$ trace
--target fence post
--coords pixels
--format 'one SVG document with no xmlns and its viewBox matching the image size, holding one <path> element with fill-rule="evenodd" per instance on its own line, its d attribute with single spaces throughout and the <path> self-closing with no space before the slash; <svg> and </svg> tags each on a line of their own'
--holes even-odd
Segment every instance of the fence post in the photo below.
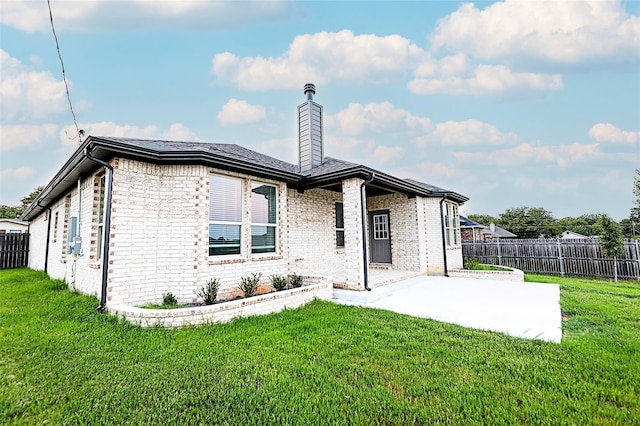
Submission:
<svg viewBox="0 0 640 426">
<path fill-rule="evenodd" d="M 558 253 L 559 258 L 560 270 L 561 276 L 564 276 L 565 273 L 564 268 L 564 264 L 562 254 L 562 249 L 560 239 L 561 238 L 557 237 L 557 241 Z"/>
<path fill-rule="evenodd" d="M 496 240 L 497 244 L 498 260 L 498 265 L 502 266 L 501 255 L 500 241 L 499 236 Z"/>
</svg>

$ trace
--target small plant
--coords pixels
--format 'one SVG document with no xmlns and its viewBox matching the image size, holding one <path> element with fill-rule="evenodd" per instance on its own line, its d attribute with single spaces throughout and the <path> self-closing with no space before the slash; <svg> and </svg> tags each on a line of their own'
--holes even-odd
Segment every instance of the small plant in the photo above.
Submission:
<svg viewBox="0 0 640 426">
<path fill-rule="evenodd" d="M 257 291 L 259 287 L 259 283 L 262 275 L 261 273 L 253 273 L 250 275 L 241 277 L 241 281 L 238 287 L 243 293 L 245 297 L 250 297 L 254 296 Z"/>
<path fill-rule="evenodd" d="M 284 290 L 287 286 L 288 285 L 288 281 L 287 277 L 280 275 L 273 275 L 271 278 L 271 282 L 276 291 L 280 291 Z"/>
<path fill-rule="evenodd" d="M 163 295 L 163 300 L 162 305 L 168 307 L 174 308 L 178 306 L 178 302 L 175 296 L 170 292 L 167 293 Z"/>
<path fill-rule="evenodd" d="M 218 278 L 212 278 L 208 281 L 206 286 L 203 286 L 198 294 L 203 299 L 205 304 L 210 305 L 217 303 L 217 295 L 220 285 Z"/>
<path fill-rule="evenodd" d="M 480 265 L 479 261 L 475 258 L 470 258 L 465 260 L 463 265 L 464 269 L 471 270 L 478 270 Z"/>
<path fill-rule="evenodd" d="M 303 284 L 303 277 L 299 275 L 295 274 L 292 274 L 290 278 L 290 282 L 292 286 L 292 287 L 297 288 L 301 287 Z"/>
</svg>

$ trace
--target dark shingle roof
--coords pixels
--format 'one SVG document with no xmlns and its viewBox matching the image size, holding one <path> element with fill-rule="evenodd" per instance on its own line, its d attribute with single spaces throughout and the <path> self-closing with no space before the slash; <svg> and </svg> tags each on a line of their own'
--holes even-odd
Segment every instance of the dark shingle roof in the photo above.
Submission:
<svg viewBox="0 0 640 426">
<path fill-rule="evenodd" d="M 77 178 L 91 172 L 98 165 L 84 156 L 85 149 L 94 157 L 106 162 L 115 155 L 154 163 L 169 164 L 203 164 L 207 166 L 244 173 L 255 176 L 271 178 L 285 182 L 291 187 L 301 190 L 338 184 L 342 179 L 356 177 L 368 179 L 375 174 L 374 185 L 388 191 L 428 197 L 449 195 L 453 199 L 462 203 L 469 199 L 460 194 L 410 179 L 400 179 L 365 166 L 325 156 L 323 163 L 304 174 L 300 173 L 298 166 L 252 150 L 233 144 L 138 139 L 136 138 L 90 136 L 82 144 L 42 192 L 37 203 L 32 204 L 24 213 L 25 219 L 30 219 L 74 185 Z"/>
<path fill-rule="evenodd" d="M 110 141 L 146 150 L 164 153 L 197 152 L 208 153 L 258 165 L 267 166 L 291 173 L 298 173 L 298 166 L 286 162 L 257 152 L 243 147 L 236 144 L 230 144 L 199 142 L 169 141 L 161 140 L 150 140 L 130 138 L 114 137 L 95 137 L 99 140 Z"/>
<path fill-rule="evenodd" d="M 422 182 L 407 178 L 406 181 L 413 184 L 421 187 L 435 194 L 444 194 L 448 193 L 451 194 L 455 194 L 455 192 L 424 183 Z"/>
<path fill-rule="evenodd" d="M 480 228 L 485 228 L 485 226 L 478 223 L 464 216 L 460 215 L 459 216 L 460 221 L 460 225 L 461 227 Z"/>
<path fill-rule="evenodd" d="M 306 176 L 311 178 L 315 177 L 319 177 L 335 173 L 353 169 L 360 167 L 360 165 L 353 163 L 337 159 L 330 157 L 325 157 L 322 164 L 310 170 L 306 175 Z"/>
</svg>

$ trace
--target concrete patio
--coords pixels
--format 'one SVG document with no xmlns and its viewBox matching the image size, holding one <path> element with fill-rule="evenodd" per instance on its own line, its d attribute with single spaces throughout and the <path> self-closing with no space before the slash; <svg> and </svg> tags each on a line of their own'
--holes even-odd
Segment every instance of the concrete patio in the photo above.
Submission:
<svg viewBox="0 0 640 426">
<path fill-rule="evenodd" d="M 562 334 L 559 285 L 554 284 L 515 282 L 465 278 L 440 277 L 419 275 L 374 288 L 370 292 L 335 289 L 333 302 L 387 310 L 419 317 L 428 318 L 472 328 L 501 332 L 511 336 L 560 343 Z M 379 270 L 374 274 L 380 278 Z"/>
</svg>

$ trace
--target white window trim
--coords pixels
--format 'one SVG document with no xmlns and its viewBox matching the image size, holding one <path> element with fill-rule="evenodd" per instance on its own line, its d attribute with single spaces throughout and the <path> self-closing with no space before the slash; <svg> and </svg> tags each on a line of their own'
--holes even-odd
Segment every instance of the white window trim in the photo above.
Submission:
<svg viewBox="0 0 640 426">
<path fill-rule="evenodd" d="M 445 227 L 445 243 L 448 248 L 459 247 L 461 246 L 460 224 L 459 221 L 458 205 L 450 202 L 445 202 L 444 209 L 445 207 L 445 213 L 444 217 L 445 221 L 444 225 Z"/>
<path fill-rule="evenodd" d="M 249 197 L 248 215 L 249 219 L 249 244 L 248 253 L 253 257 L 261 257 L 278 255 L 280 253 L 279 242 L 279 209 L 280 203 L 279 186 L 274 184 L 259 180 L 248 179 L 247 189 Z M 255 184 L 260 185 L 264 185 L 272 187 L 275 189 L 276 203 L 275 223 L 271 223 L 253 222 L 251 199 L 253 196 L 253 190 L 252 186 Z M 260 227 L 270 227 L 275 229 L 274 238 L 274 251 L 272 252 L 253 253 L 252 233 L 251 233 L 253 226 Z"/>
<path fill-rule="evenodd" d="M 343 250 L 345 247 L 346 243 L 346 239 L 344 223 L 344 202 L 341 200 L 336 200 L 334 203 L 334 213 L 336 216 L 334 221 L 335 227 L 335 233 L 336 243 L 335 245 L 336 249 Z M 341 204 L 342 206 L 342 217 L 343 227 L 341 227 L 341 228 L 337 226 L 337 204 Z M 338 231 L 343 233 L 343 245 L 339 247 L 338 242 L 337 235 Z"/>
<path fill-rule="evenodd" d="M 98 192 L 97 208 L 96 227 L 97 238 L 96 239 L 96 261 L 101 260 L 103 256 L 105 235 L 104 228 L 105 224 L 106 208 L 106 174 L 101 175 L 97 176 Z M 102 210 L 100 205 L 101 189 L 104 197 L 102 208 Z M 104 181 L 104 187 L 101 185 Z"/>
<path fill-rule="evenodd" d="M 280 228 L 281 216 L 280 211 L 282 199 L 281 192 L 281 185 L 277 182 L 270 182 L 258 179 L 254 179 L 248 176 L 240 176 L 233 174 L 228 174 L 221 171 L 212 170 L 209 175 L 222 177 L 241 181 L 241 202 L 242 221 L 226 222 L 228 221 L 208 221 L 206 226 L 213 225 L 227 225 L 240 226 L 240 254 L 231 254 L 209 255 L 209 246 L 207 243 L 207 252 L 209 263 L 245 261 L 253 259 L 255 260 L 268 259 L 281 256 L 280 237 Z M 270 186 L 275 188 L 276 200 L 276 223 L 272 223 L 252 222 L 251 200 L 252 194 L 252 183 Z M 271 227 L 275 229 L 275 251 L 262 253 L 252 253 L 252 236 L 251 231 L 253 226 Z M 210 187 L 209 191 L 210 197 L 212 196 Z"/>
<path fill-rule="evenodd" d="M 246 253 L 244 241 L 244 235 L 243 231 L 244 225 L 243 221 L 224 221 L 212 220 L 208 220 L 207 253 L 209 260 L 222 259 L 242 259 Z M 210 247 L 209 242 L 209 225 L 219 225 L 240 226 L 240 252 L 232 254 L 209 254 Z M 216 176 L 224 178 L 236 180 L 240 182 L 241 200 L 240 210 L 242 219 L 245 215 L 246 203 L 244 196 L 247 185 L 246 179 L 239 177 L 220 173 L 210 172 L 209 178 Z M 212 197 L 211 188 L 209 188 L 209 196 Z M 210 217 L 210 210 L 208 217 Z"/>
</svg>

